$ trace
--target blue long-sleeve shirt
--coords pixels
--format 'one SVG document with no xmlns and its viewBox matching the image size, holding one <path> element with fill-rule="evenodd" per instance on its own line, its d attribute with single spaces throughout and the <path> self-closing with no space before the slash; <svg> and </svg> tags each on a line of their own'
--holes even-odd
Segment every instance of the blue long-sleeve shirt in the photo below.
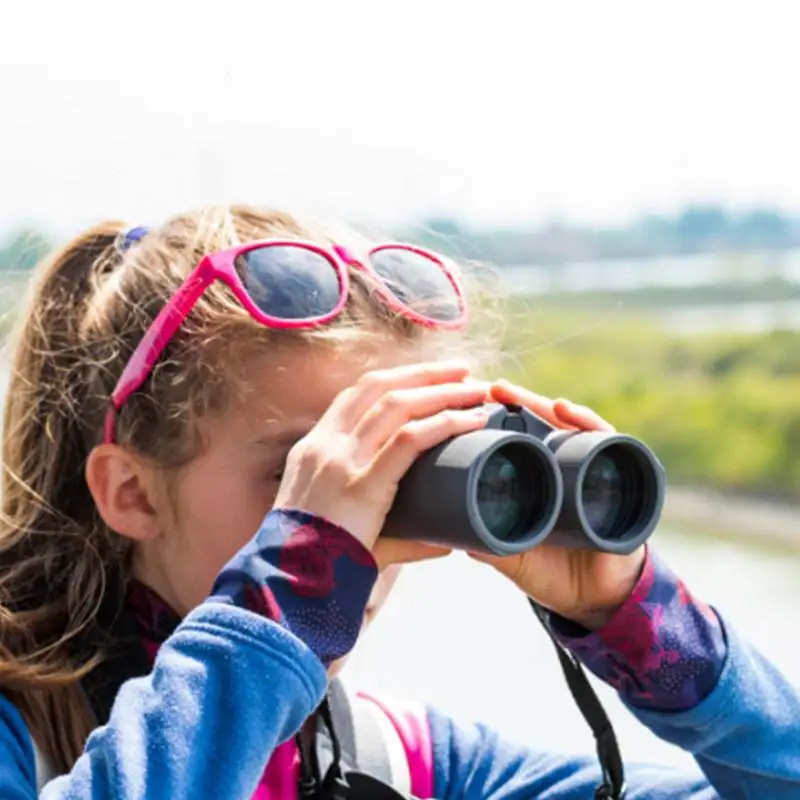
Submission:
<svg viewBox="0 0 800 800">
<path fill-rule="evenodd" d="M 54 798 L 218 798 L 250 800 L 276 747 L 292 737 L 321 701 L 327 688 L 326 664 L 349 651 L 357 638 L 364 607 L 377 573 L 370 557 L 347 533 L 299 512 L 272 512 L 250 544 L 222 572 L 210 598 L 181 621 L 158 650 L 151 674 L 127 681 L 120 689 L 107 724 L 94 731 L 72 772 L 49 783 L 40 797 Z M 684 775 L 667 768 L 628 766 L 629 798 L 800 798 L 800 696 L 775 669 L 715 615 L 698 614 L 676 582 L 665 603 L 656 609 L 662 657 L 656 664 L 638 649 L 618 645 L 618 625 L 593 635 L 554 623 L 560 637 L 596 672 L 617 685 L 633 713 L 657 735 L 695 754 L 699 770 Z M 595 760 L 536 751 L 506 741 L 479 725 L 458 723 L 430 708 L 426 713 L 433 745 L 434 797 L 463 800 L 529 798 L 568 800 L 591 797 L 599 777 Z M 28 731 L 14 706 L 0 696 L 0 796 L 5 800 L 36 798 L 34 752 Z M 657 561 L 651 560 L 631 601 L 647 612 L 650 595 L 666 592 Z M 692 639 L 688 660 L 675 637 L 682 630 Z M 628 603 L 619 618 L 635 613 Z"/>
</svg>

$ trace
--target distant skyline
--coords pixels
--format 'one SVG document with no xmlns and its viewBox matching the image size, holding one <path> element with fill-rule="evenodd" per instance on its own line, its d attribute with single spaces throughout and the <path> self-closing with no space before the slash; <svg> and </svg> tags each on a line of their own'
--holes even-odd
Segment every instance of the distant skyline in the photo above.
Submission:
<svg viewBox="0 0 800 800">
<path fill-rule="evenodd" d="M 152 222 L 175 210 L 216 200 L 259 201 L 341 217 L 393 224 L 434 216 L 456 217 L 474 225 L 540 225 L 551 219 L 600 225 L 623 223 L 643 213 L 670 213 L 686 203 L 709 201 L 731 208 L 769 205 L 800 213 L 800 115 L 795 102 L 800 50 L 793 41 L 800 13 L 787 2 L 675 2 L 659 5 L 607 0 L 603 4 L 457 0 L 266 2 L 231 0 L 211 7 L 182 0 L 142 0 L 135 5 L 78 0 L 65 4 L 15 4 L 0 14 L 0 230 L 28 218 L 62 231 L 105 215 Z"/>
</svg>

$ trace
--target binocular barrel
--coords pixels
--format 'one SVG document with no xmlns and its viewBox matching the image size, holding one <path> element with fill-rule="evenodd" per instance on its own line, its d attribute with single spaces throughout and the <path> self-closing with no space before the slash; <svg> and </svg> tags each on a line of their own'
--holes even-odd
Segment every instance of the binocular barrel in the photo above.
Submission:
<svg viewBox="0 0 800 800">
<path fill-rule="evenodd" d="M 650 537 L 660 519 L 665 495 L 665 477 L 662 465 L 646 445 L 632 437 L 616 433 L 563 431 L 555 429 L 525 409 L 492 404 L 487 427 L 451 439 L 421 455 L 403 479 L 383 532 L 387 536 L 413 539 L 454 548 L 505 555 L 524 552 L 547 540 L 550 544 L 622 554 L 630 553 Z"/>
</svg>

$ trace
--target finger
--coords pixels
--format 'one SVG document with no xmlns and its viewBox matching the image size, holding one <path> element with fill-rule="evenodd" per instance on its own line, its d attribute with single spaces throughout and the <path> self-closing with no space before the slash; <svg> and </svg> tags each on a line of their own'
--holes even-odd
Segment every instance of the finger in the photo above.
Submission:
<svg viewBox="0 0 800 800">
<path fill-rule="evenodd" d="M 486 386 L 478 383 L 452 383 L 447 384 L 389 391 L 380 398 L 365 415 L 355 428 L 356 448 L 356 458 L 358 462 L 371 460 L 375 454 L 403 425 L 413 420 L 432 416 L 446 409 L 472 408 L 483 404 L 487 390 Z"/>
<path fill-rule="evenodd" d="M 426 418 L 412 421 L 403 426 L 384 446 L 377 455 L 370 468 L 374 480 L 379 481 L 384 485 L 386 481 L 398 483 L 412 465 L 418 455 L 452 437 L 483 428 L 488 420 L 488 415 L 483 408 L 464 410 L 447 410 Z"/>
<path fill-rule="evenodd" d="M 554 402 L 548 398 L 521 387 L 516 386 L 504 380 L 500 380 L 494 383 L 491 388 L 492 398 L 498 403 L 517 405 L 524 407 L 549 424 L 558 427 L 563 427 L 563 424 L 554 411 Z"/>
<path fill-rule="evenodd" d="M 614 432 L 615 428 L 596 413 L 588 407 L 574 404 L 567 400 L 559 399 L 554 404 L 554 411 L 563 424 L 574 427 L 580 430 Z"/>
<path fill-rule="evenodd" d="M 484 379 L 476 378 L 470 375 L 468 375 L 463 382 L 469 384 L 483 386 L 484 396 L 484 401 L 487 402 L 491 401 L 491 382 Z"/>
<path fill-rule="evenodd" d="M 380 537 L 373 548 L 372 553 L 380 571 L 391 565 L 409 564 L 432 559 L 441 558 L 451 553 L 451 548 L 431 545 L 420 542 Z"/>
<path fill-rule="evenodd" d="M 352 431 L 368 410 L 385 394 L 390 391 L 448 383 L 455 383 L 463 381 L 469 373 L 469 366 L 460 360 L 407 365 L 390 369 L 374 371 L 364 374 L 354 386 L 339 395 L 323 417 L 325 421 L 336 420 L 337 427 L 344 431 Z"/>
</svg>

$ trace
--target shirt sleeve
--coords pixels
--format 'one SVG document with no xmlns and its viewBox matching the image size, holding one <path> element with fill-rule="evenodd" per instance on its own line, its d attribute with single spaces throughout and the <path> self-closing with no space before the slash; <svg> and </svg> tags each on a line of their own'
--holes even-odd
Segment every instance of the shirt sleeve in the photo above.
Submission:
<svg viewBox="0 0 800 800">
<path fill-rule="evenodd" d="M 325 664 L 347 653 L 356 641 L 377 570 L 369 553 L 344 530 L 300 511 L 272 511 L 250 543 L 222 570 L 210 597 L 183 620 L 158 651 L 151 674 L 123 683 L 112 708 L 108 723 L 93 731 L 80 758 L 69 773 L 49 782 L 40 796 L 46 800 L 132 798 L 183 800 L 200 797 L 251 798 L 275 748 L 292 737 L 322 700 L 328 687 Z M 16 708 L 0 694 L 0 797 L 30 800 L 36 796 L 34 754 L 30 737 Z"/>
<path fill-rule="evenodd" d="M 709 695 L 717 684 L 725 663 L 728 650 L 724 629 L 717 612 L 692 595 L 684 584 L 654 551 L 648 550 L 642 574 L 630 596 L 602 629 L 591 632 L 555 614 L 549 615 L 550 628 L 561 644 L 570 650 L 597 676 L 616 689 L 627 703 L 638 708 L 662 711 L 682 711 L 694 707 Z"/>
<path fill-rule="evenodd" d="M 303 511 L 282 509 L 271 512 L 255 536 L 220 573 L 207 602 L 231 604 L 257 613 L 273 621 L 302 640 L 326 666 L 350 652 L 362 628 L 364 610 L 378 574 L 377 566 L 370 552 L 345 530 L 322 518 Z"/>
</svg>

